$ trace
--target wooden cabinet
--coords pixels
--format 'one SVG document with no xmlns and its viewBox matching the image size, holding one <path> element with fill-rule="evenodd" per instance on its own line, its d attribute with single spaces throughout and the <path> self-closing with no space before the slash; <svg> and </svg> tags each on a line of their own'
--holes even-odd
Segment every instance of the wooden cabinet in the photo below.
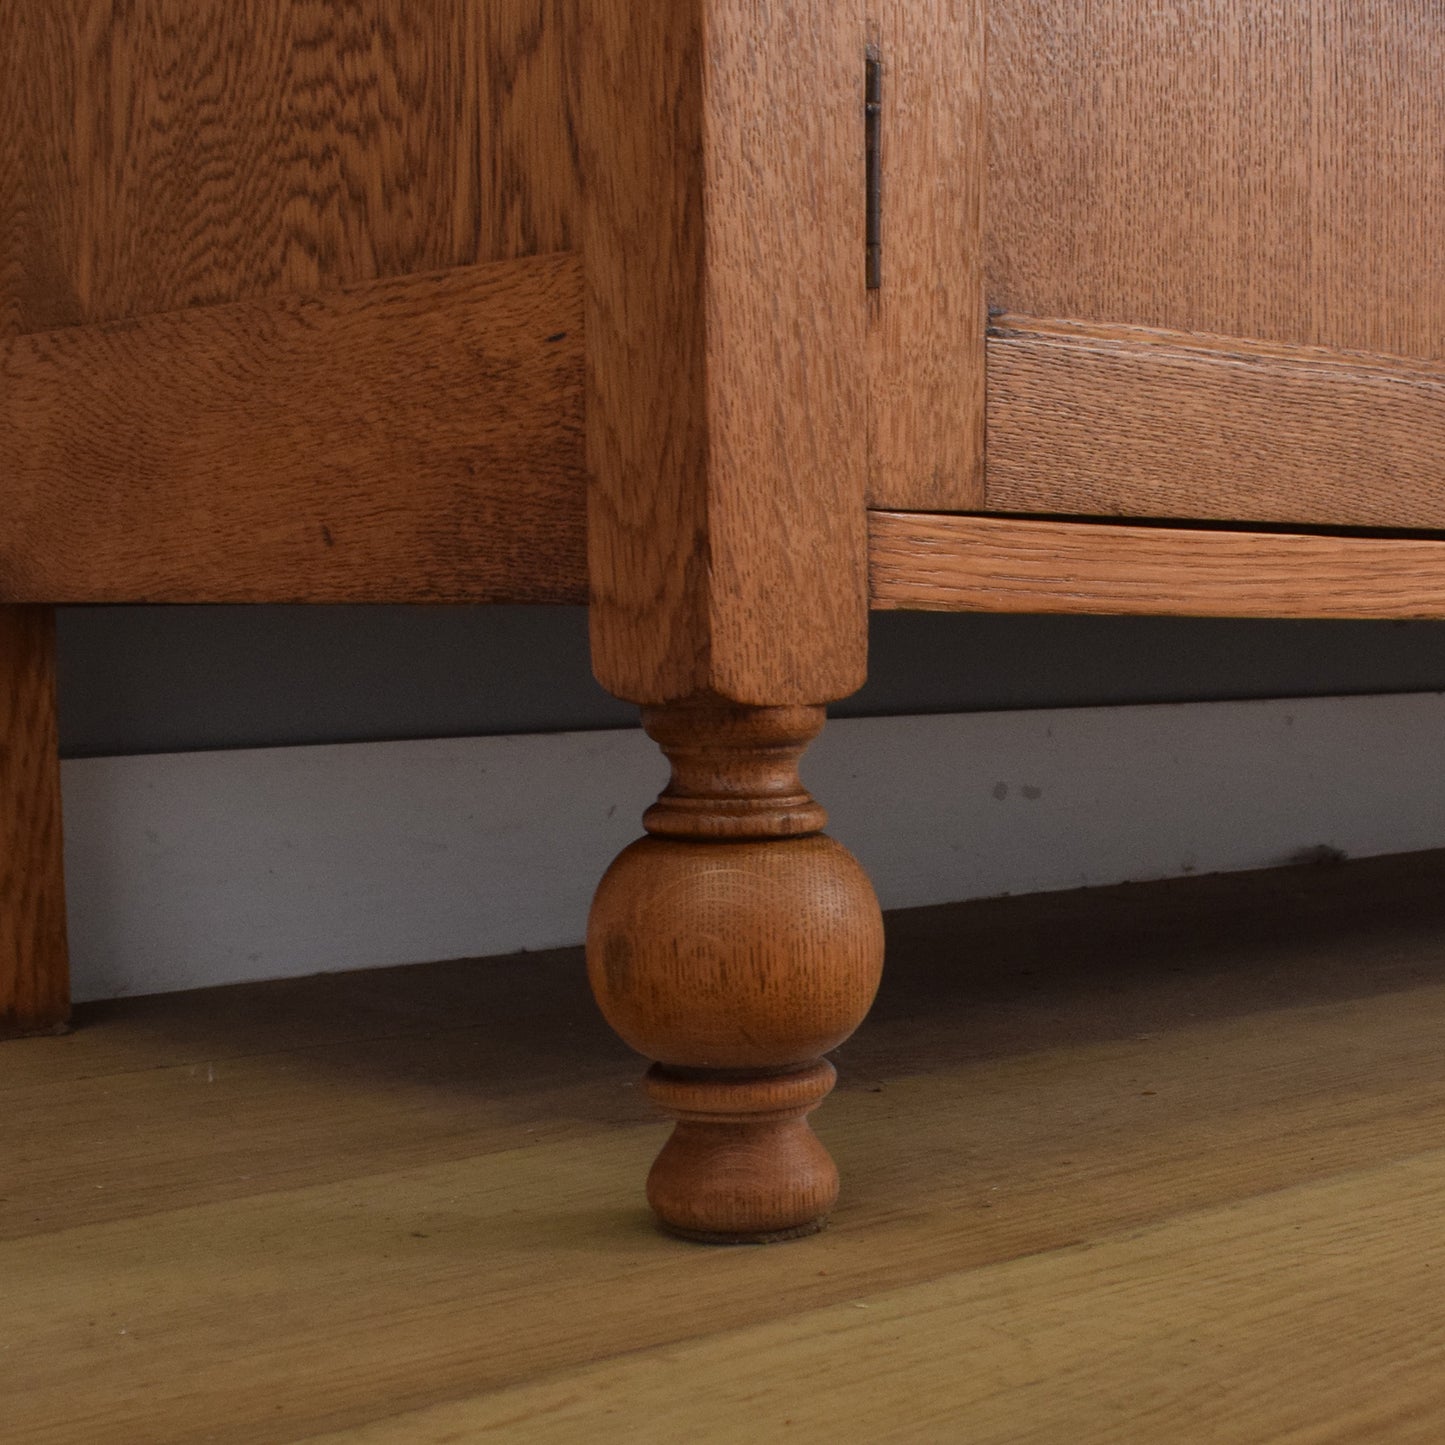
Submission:
<svg viewBox="0 0 1445 1445">
<path fill-rule="evenodd" d="M 1445 452 L 1445 148 L 1445 25 L 1437 5 L 1325 0 L 1249 5 L 1230 0 L 1188 0 L 1182 4 L 1015 0 L 991 4 L 988 34 L 988 198 L 983 243 L 990 314 L 987 505 L 994 510 L 1389 528 L 1445 526 L 1439 459 Z"/>
<path fill-rule="evenodd" d="M 1436 6 L 1308 0 L 1286 3 L 994 0 L 985 6 L 895 5 L 894 46 L 885 52 L 885 272 L 907 299 L 880 302 L 907 321 L 888 331 L 877 372 L 907 383 L 878 412 L 886 459 L 870 480 L 875 506 L 1427 530 L 1445 525 L 1438 461 L 1445 442 L 1445 277 L 1439 259 L 1445 249 L 1445 27 Z M 929 420 L 916 420 L 908 396 L 929 398 Z M 963 437 L 980 439 L 968 459 L 958 453 Z"/>
<path fill-rule="evenodd" d="M 796 762 L 830 702 L 864 680 L 868 607 L 1265 616 L 1445 617 L 1445 14 L 1425 0 L 1095 0 L 424 0 L 10 1 L 0 17 L 0 1020 L 23 1032 L 65 1016 L 50 606 L 97 601 L 588 601 L 597 677 L 633 702 L 673 763 L 673 781 L 600 891 L 588 943 L 597 995 L 624 1035 L 656 1060 L 650 1089 L 682 1122 L 653 1175 L 652 1200 L 669 1227 L 707 1238 L 768 1238 L 814 1229 L 831 1206 L 837 1175 L 804 1121 L 832 1081 L 821 1055 L 859 1023 L 877 979 L 881 942 L 872 892 L 797 779 Z"/>
</svg>

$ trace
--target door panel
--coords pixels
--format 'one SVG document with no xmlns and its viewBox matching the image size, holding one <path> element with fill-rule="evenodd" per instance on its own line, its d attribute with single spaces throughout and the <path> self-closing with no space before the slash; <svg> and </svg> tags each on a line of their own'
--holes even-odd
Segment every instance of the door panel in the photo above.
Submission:
<svg viewBox="0 0 1445 1445">
<path fill-rule="evenodd" d="M 979 237 L 945 207 L 909 203 L 942 181 L 919 164 L 966 176 L 980 161 L 961 140 L 951 163 L 912 144 L 908 77 L 889 76 L 882 302 L 915 323 L 890 334 L 877 369 L 931 402 L 928 421 L 897 408 L 913 444 L 874 470 L 875 505 L 1412 528 L 1445 526 L 1440 363 L 1445 362 L 1445 9 L 1431 0 L 1090 0 L 987 0 L 984 98 L 987 175 Z M 978 245 L 990 325 L 985 347 L 986 406 L 975 405 L 974 375 L 959 362 L 970 339 L 958 299 L 974 295 L 974 271 L 951 256 L 952 280 L 922 260 L 961 238 Z M 895 28 L 891 67 L 930 75 L 946 48 L 931 44 L 937 6 L 917 4 Z M 969 68 L 953 56 L 961 84 L 938 91 L 951 126 L 974 112 Z M 984 490 L 953 461 L 967 440 L 987 434 Z M 951 391 L 928 392 L 929 369 L 955 380 Z M 946 305 L 922 305 L 929 283 L 947 291 Z M 900 244 L 915 260 L 898 278 Z"/>
<path fill-rule="evenodd" d="M 1445 293 L 1440 270 L 1445 222 L 1445 10 L 1433 0 L 1091 0 L 991 0 L 989 36 L 989 160 L 986 261 L 989 307 L 1019 314 L 1146 326 L 1428 359 L 1445 359 Z"/>
<path fill-rule="evenodd" d="M 1428 364 L 1445 358 L 1445 86 L 1445 10 L 1427 0 L 1186 1 L 1168 6 L 1132 0 L 992 0 L 989 31 L 989 168 L 985 282 L 990 306 L 987 506 L 999 510 L 1391 527 L 1445 527 L 1445 371 Z"/>
</svg>

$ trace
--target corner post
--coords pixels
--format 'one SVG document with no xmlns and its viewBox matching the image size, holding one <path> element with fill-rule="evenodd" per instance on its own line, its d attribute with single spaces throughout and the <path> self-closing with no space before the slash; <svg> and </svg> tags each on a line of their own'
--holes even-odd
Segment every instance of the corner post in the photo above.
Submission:
<svg viewBox="0 0 1445 1445">
<path fill-rule="evenodd" d="M 589 970 L 602 1007 L 624 1038 L 655 1061 L 648 1089 L 681 1122 L 652 1172 L 648 1197 L 668 1229 L 709 1240 L 771 1239 L 811 1231 L 831 1209 L 837 1173 L 804 1119 L 832 1084 L 824 1054 L 861 1022 L 877 982 L 882 942 L 876 900 L 858 863 L 820 832 L 824 813 L 797 781 L 796 761 L 823 721 L 822 704 L 855 691 L 867 671 L 866 485 L 867 462 L 865 28 L 861 0 L 680 0 L 665 5 L 593 0 L 584 8 L 578 112 L 585 252 L 591 626 L 594 673 L 612 693 L 643 705 L 645 726 L 673 760 L 673 782 L 644 820 L 649 835 L 625 851 L 601 882 L 589 927 Z"/>
</svg>

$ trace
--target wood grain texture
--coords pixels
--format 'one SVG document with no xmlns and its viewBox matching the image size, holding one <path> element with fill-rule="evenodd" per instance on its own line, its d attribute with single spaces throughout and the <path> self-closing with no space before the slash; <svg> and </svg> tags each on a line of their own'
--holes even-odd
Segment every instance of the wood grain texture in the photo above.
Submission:
<svg viewBox="0 0 1445 1445">
<path fill-rule="evenodd" d="M 783 6 L 752 0 L 684 0 L 664 6 L 601 0 L 585 8 L 581 108 L 586 196 L 589 512 L 594 670 L 609 691 L 643 703 L 663 703 L 710 691 L 743 704 L 816 703 L 847 694 L 863 681 L 867 640 L 863 494 L 866 484 L 864 211 L 861 203 L 864 27 L 860 0 L 807 0 Z"/>
<path fill-rule="evenodd" d="M 0 605 L 0 1037 L 53 1030 L 64 1023 L 70 1011 L 63 867 L 60 776 L 55 704 L 55 645 L 53 609 Z"/>
<path fill-rule="evenodd" d="M 551 1427 L 569 1440 L 855 1439 L 1124 1441 L 1435 1440 L 1439 1432 L 1438 1158 L 1445 1117 L 1439 1062 L 1445 1015 L 1445 853 L 918 909 L 889 917 L 891 968 L 871 1019 L 839 1056 L 840 1082 L 819 1124 L 851 1181 L 829 1233 L 779 1250 L 700 1251 L 660 1236 L 628 1200 L 660 1133 L 631 1079 L 636 1066 L 595 1013 L 576 950 L 308 979 L 83 1006 L 76 1035 L 14 1045 L 0 1070 L 0 1309 L 9 1435 L 39 1445 L 294 1441 L 320 1435 L 355 1443 L 544 1438 Z M 619 1370 L 604 1403 L 596 1367 Z"/>
<path fill-rule="evenodd" d="M 599 883 L 586 930 L 589 979 L 603 1014 L 625 1042 L 656 1063 L 646 1078 L 649 1096 L 679 1122 L 648 1176 L 647 1197 L 663 1227 L 686 1237 L 716 1243 L 769 1242 L 810 1234 L 823 1226 L 839 1195 L 839 1172 L 806 1120 L 833 1086 L 834 1070 L 821 1056 L 843 1042 L 861 1023 L 877 989 L 883 957 L 882 919 L 868 876 L 843 846 L 820 832 L 827 817 L 798 779 L 798 760 L 825 720 L 821 706 L 752 709 L 707 703 L 644 710 L 644 725 L 672 762 L 672 780 L 644 819 L 649 835 L 624 849 Z"/>
<path fill-rule="evenodd" d="M 25 318 L 21 298 L 25 288 L 25 260 L 36 221 L 31 209 L 32 197 L 27 182 L 27 167 L 36 147 L 33 124 L 22 87 L 23 69 L 30 60 L 25 14 L 19 4 L 0 6 L 0 341 L 23 331 Z"/>
<path fill-rule="evenodd" d="M 1445 290 L 1438 283 L 1445 241 L 1445 13 L 1434 0 L 1316 0 L 1258 5 L 1229 0 L 1095 0 L 1003 0 L 989 6 L 987 288 L 990 306 L 1012 311 L 1445 360 Z"/>
<path fill-rule="evenodd" d="M 0 308 L 29 332 L 260 297 L 329 290 L 370 280 L 571 248 L 577 186 L 566 66 L 577 7 L 560 0 L 432 0 L 420 5 L 401 0 L 138 0 L 119 6 L 108 0 L 8 0 L 9 43 L 0 55 L 0 175 L 6 183 L 0 222 Z"/>
<path fill-rule="evenodd" d="M 1005 315 L 994 317 L 988 342 L 988 510 L 1391 528 L 1445 529 L 1445 366 L 1313 348 Z"/>
<path fill-rule="evenodd" d="M 1445 541 L 1381 539 L 1181 529 L 1023 519 L 875 512 L 870 514 L 871 604 L 880 609 L 1219 617 L 1445 619 Z"/>
<path fill-rule="evenodd" d="M 882 288 L 870 294 L 869 367 L 869 504 L 923 510 L 974 509 L 983 506 L 984 386 L 983 188 L 985 169 L 984 0 L 884 0 L 870 9 L 877 18 L 871 30 L 883 64 L 882 182 L 883 250 Z"/>
<path fill-rule="evenodd" d="M 320 297 L 249 302 L 21 337 L 0 349 L 0 496 L 8 522 L 0 542 L 0 601 L 579 601 L 586 598 L 580 271 L 574 257 L 561 255 L 386 281 Z"/>
<path fill-rule="evenodd" d="M 540 1445 L 569 1445 L 578 1440 L 659 1444 L 680 1439 L 910 1442 L 946 1439 L 1001 1445 L 1060 1440 L 1113 1445 L 1122 1439 L 1248 1445 L 1305 1441 L 1430 1445 L 1445 1417 L 1445 1332 L 1433 1302 L 1415 1298 L 1425 1258 L 1435 1254 L 1435 1212 L 1445 1194 L 1445 1150 L 1366 1174 L 1291 1190 L 1074 1249 L 1055 1251 L 648 1351 L 582 1365 L 565 1374 L 321 1438 L 338 1445 L 418 1445 L 513 1434 Z"/>
<path fill-rule="evenodd" d="M 462 4 L 459 10 L 469 43 L 478 46 L 474 61 L 480 100 L 480 123 L 477 142 L 481 160 L 479 261 L 576 249 L 580 235 L 580 178 L 578 169 L 576 68 L 585 58 L 578 49 L 582 7 L 573 0 L 489 0 L 486 5 Z M 462 232 L 463 244 L 471 243 L 470 233 Z"/>
</svg>

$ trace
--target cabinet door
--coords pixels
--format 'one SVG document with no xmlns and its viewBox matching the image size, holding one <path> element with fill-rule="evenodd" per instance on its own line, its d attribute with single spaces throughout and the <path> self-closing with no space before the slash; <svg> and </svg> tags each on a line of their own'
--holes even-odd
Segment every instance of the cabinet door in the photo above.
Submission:
<svg viewBox="0 0 1445 1445">
<path fill-rule="evenodd" d="M 1445 85 L 1445 8 L 1430 0 L 1112 0 L 983 0 L 983 154 L 959 154 L 959 167 L 987 165 L 979 245 L 987 310 L 985 485 L 949 490 L 943 504 L 954 509 L 1398 528 L 1445 528 Z"/>
</svg>

